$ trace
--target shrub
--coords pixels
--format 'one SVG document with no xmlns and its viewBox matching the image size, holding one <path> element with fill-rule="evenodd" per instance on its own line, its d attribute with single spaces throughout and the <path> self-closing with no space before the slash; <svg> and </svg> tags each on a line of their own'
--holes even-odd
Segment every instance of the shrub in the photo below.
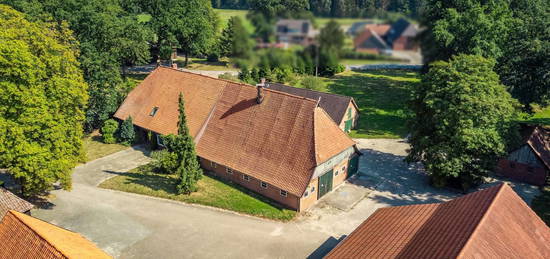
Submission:
<svg viewBox="0 0 550 259">
<path fill-rule="evenodd" d="M 159 151 L 152 152 L 152 156 L 153 160 L 151 163 L 152 165 L 158 173 L 169 174 L 175 173 L 178 167 L 178 157 L 176 153 L 170 152 L 167 149 Z"/>
<path fill-rule="evenodd" d="M 131 116 L 123 122 L 120 128 L 118 136 L 119 136 L 119 141 L 124 144 L 129 145 L 133 144 L 135 139 L 135 130 L 133 125 Z"/>
<path fill-rule="evenodd" d="M 321 78 L 313 76 L 307 76 L 303 78 L 301 82 L 301 86 L 307 89 L 313 90 L 320 91 L 325 87 L 325 83 L 324 82 Z"/>
<path fill-rule="evenodd" d="M 115 133 L 117 132 L 119 126 L 118 122 L 112 119 L 110 119 L 105 121 L 103 127 L 101 128 L 101 132 L 103 140 L 104 143 L 108 144 L 112 144 L 116 143 Z"/>
</svg>

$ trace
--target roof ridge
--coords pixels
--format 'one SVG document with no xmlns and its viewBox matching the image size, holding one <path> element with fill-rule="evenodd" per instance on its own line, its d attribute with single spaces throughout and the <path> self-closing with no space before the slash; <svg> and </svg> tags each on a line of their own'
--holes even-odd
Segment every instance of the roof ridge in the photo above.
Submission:
<svg viewBox="0 0 550 259">
<path fill-rule="evenodd" d="M 483 214 L 484 215 L 480 218 L 475 227 L 472 231 L 468 237 L 465 244 L 462 247 L 457 256 L 457 258 L 461 258 L 464 254 L 468 246 L 471 245 L 474 236 L 477 236 L 478 230 L 487 219 L 487 217 L 493 209 L 495 205 L 496 201 L 501 195 L 506 187 L 510 187 L 505 183 L 501 183 L 498 187 L 496 186 L 491 188 L 498 188 L 497 192 L 493 197 L 490 204 L 489 205 Z M 486 190 L 490 189 L 488 188 L 489 189 L 484 189 Z"/>
<path fill-rule="evenodd" d="M 50 245 L 61 254 L 65 256 L 66 256 L 66 252 L 65 254 L 59 247 L 54 244 L 49 240 L 32 227 L 27 224 L 18 214 L 19 213 L 13 210 L 9 210 L 8 213 L 9 213 L 15 217 L 18 221 L 24 225 L 30 230 L 33 232 L 40 238 Z M 59 227 L 59 228 L 72 233 L 76 233 L 74 232 L 70 231 L 61 227 Z M 51 224 L 44 221 L 36 218 L 38 220 L 51 225 Z"/>
<path fill-rule="evenodd" d="M 153 70 L 153 72 L 159 68 L 169 69 L 175 71 L 199 76 L 213 80 L 221 81 L 225 82 L 244 86 L 249 87 L 256 88 L 256 86 L 240 82 L 237 82 L 225 79 L 211 77 L 206 75 L 201 74 L 188 71 L 185 71 L 174 68 L 163 66 L 159 66 L 157 69 Z M 289 94 L 284 92 L 273 90 L 265 87 L 262 89 L 267 90 L 276 93 L 285 95 L 299 99 L 302 99 L 315 102 L 315 100 L 295 95 Z"/>
</svg>

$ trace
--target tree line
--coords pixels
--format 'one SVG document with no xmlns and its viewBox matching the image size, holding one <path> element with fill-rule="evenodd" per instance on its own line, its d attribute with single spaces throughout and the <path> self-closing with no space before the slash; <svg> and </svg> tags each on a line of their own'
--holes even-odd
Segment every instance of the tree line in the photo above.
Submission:
<svg viewBox="0 0 550 259">
<path fill-rule="evenodd" d="M 400 13 L 414 17 L 418 16 L 423 5 L 424 0 L 294 0 L 243 0 L 212 0 L 212 5 L 214 8 L 233 9 L 241 9 L 245 10 L 249 9 L 259 2 L 263 4 L 270 3 L 280 3 L 284 5 L 287 3 L 298 3 L 302 5 L 307 5 L 307 10 L 312 12 L 315 16 L 330 17 L 370 17 L 383 16 L 388 12 L 393 12 Z"/>
</svg>

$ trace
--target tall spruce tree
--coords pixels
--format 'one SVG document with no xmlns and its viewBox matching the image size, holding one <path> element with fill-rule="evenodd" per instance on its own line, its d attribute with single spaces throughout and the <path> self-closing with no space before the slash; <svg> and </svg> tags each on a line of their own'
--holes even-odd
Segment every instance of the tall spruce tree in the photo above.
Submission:
<svg viewBox="0 0 550 259">
<path fill-rule="evenodd" d="M 179 148 L 178 152 L 179 162 L 180 164 L 177 170 L 177 173 L 179 177 L 179 181 L 177 188 L 178 193 L 183 193 L 188 194 L 197 190 L 196 182 L 202 177 L 202 171 L 199 165 L 192 136 L 190 134 L 186 121 L 183 93 L 180 93 L 178 103 L 179 116 L 178 123 L 178 135 L 176 139 Z"/>
</svg>

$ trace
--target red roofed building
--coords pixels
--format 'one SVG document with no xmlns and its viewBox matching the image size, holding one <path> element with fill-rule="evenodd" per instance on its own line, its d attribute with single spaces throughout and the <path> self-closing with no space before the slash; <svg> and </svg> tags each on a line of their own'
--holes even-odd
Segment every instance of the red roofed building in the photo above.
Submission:
<svg viewBox="0 0 550 259">
<path fill-rule="evenodd" d="M 500 160 L 497 169 L 497 173 L 524 182 L 535 185 L 542 186 L 545 184 L 550 171 L 550 132 L 542 127 L 524 126 L 522 132 L 523 139 L 522 144 L 520 147 L 510 153 L 507 157 Z"/>
<path fill-rule="evenodd" d="M 9 210 L 0 222 L 0 258 L 22 258 L 45 259 L 83 258 L 106 259 L 111 257 L 79 234 L 64 229 L 24 214 L 11 210 Z"/>
<path fill-rule="evenodd" d="M 14 210 L 23 213 L 30 213 L 30 210 L 34 208 L 34 205 L 19 197 L 14 194 L 6 189 L 0 186 L 0 219 L 10 210 Z"/>
<path fill-rule="evenodd" d="M 318 101 L 261 87 L 262 102 L 257 103 L 258 89 L 252 86 L 181 71 L 169 68 L 159 67 L 131 92 L 114 116 L 122 121 L 131 115 L 135 125 L 156 135 L 177 134 L 178 106 L 178 96 L 181 91 L 184 95 L 187 122 L 195 142 L 201 166 L 209 172 L 219 177 L 230 180 L 289 207 L 300 211 L 308 208 L 320 197 L 342 182 L 357 170 L 358 156 L 354 141 L 348 137 L 322 108 L 318 107 Z"/>
<path fill-rule="evenodd" d="M 425 259 L 436 258 L 550 258 L 550 229 L 508 185 L 501 184 L 444 203 L 402 206 L 379 209 L 331 251 L 325 258 L 329 259 L 338 258 L 421 258 Z"/>
</svg>

